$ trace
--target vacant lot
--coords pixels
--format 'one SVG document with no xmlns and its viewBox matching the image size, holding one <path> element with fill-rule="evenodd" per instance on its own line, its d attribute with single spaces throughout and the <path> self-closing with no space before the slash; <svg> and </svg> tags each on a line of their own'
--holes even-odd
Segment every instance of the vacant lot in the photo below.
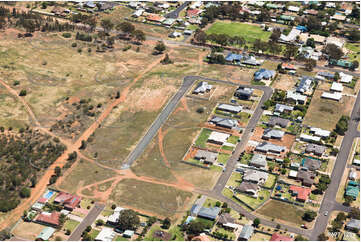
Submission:
<svg viewBox="0 0 361 242">
<path fill-rule="evenodd" d="M 179 190 L 172 187 L 144 182 L 131 179 L 126 179 L 117 184 L 117 185 L 110 197 L 111 201 L 121 206 L 131 206 L 140 210 L 147 212 L 151 214 L 157 214 L 163 217 L 171 216 L 175 215 L 178 211 L 180 212 L 187 203 L 192 197 L 192 193 Z"/>
<path fill-rule="evenodd" d="M 233 37 L 234 36 L 238 36 L 242 37 L 248 42 L 253 42 L 257 39 L 259 39 L 263 41 L 268 41 L 269 38 L 271 34 L 271 32 L 264 31 L 257 25 L 236 22 L 222 21 L 217 21 L 208 28 L 206 32 L 208 34 L 225 34 Z"/>
<path fill-rule="evenodd" d="M 8 94 L 6 89 L 4 87 L 0 86 L 0 104 L 1 102 L 0 109 L 0 126 L 7 128 L 11 127 L 17 129 L 29 125 L 30 121 L 25 109 L 22 105 L 15 97 L 10 94 Z"/>
<path fill-rule="evenodd" d="M 78 188 L 97 182 L 104 180 L 111 177 L 115 176 L 116 174 L 115 172 L 108 169 L 102 168 L 93 163 L 86 161 L 79 161 L 69 175 L 64 178 L 59 186 L 59 188 L 67 191 L 71 193 L 75 193 Z"/>
<path fill-rule="evenodd" d="M 299 225 L 303 224 L 305 222 L 301 219 L 305 211 L 298 206 L 291 205 L 287 203 L 274 200 L 271 199 L 271 200 L 267 202 L 264 206 L 257 210 L 257 213 L 264 215 L 270 218 L 273 218 L 290 222 Z"/>
<path fill-rule="evenodd" d="M 295 88 L 295 84 L 297 83 L 297 77 L 290 75 L 283 74 L 279 74 L 276 80 L 274 81 L 272 86 L 273 88 L 282 90 L 287 91 L 291 90 Z"/>
<path fill-rule="evenodd" d="M 339 102 L 337 101 L 321 98 L 322 90 L 316 90 L 314 94 L 310 105 L 308 109 L 304 120 L 304 124 L 329 130 L 333 130 L 335 128 L 336 124 L 342 115 L 349 116 L 355 101 L 355 97 L 343 96 Z"/>
<path fill-rule="evenodd" d="M 20 236 L 18 237 L 23 238 L 28 240 L 32 240 L 34 241 L 35 239 L 46 226 L 35 223 L 23 222 L 22 220 L 15 228 L 12 232 L 15 236 Z"/>
</svg>

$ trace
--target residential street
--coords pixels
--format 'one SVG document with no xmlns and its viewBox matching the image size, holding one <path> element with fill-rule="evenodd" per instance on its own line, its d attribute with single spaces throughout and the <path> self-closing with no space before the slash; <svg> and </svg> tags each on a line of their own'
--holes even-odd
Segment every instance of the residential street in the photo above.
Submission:
<svg viewBox="0 0 361 242">
<path fill-rule="evenodd" d="M 183 9 L 187 7 L 190 2 L 188 1 L 186 1 L 175 10 L 165 15 L 166 18 L 174 18 L 174 19 L 178 18 L 179 14 Z"/>
<path fill-rule="evenodd" d="M 79 225 L 76 228 L 70 236 L 69 235 L 68 241 L 79 241 L 83 232 L 86 228 L 88 226 L 92 224 L 98 216 L 103 210 L 105 208 L 105 204 L 95 203 L 94 207 L 92 209 Z"/>
<path fill-rule="evenodd" d="M 340 204 L 336 203 L 335 199 L 338 189 L 340 185 L 344 170 L 346 166 L 349 154 L 351 150 L 354 139 L 357 138 L 359 133 L 357 129 L 359 121 L 358 121 L 360 106 L 360 92 L 359 92 L 354 106 L 352 112 L 348 130 L 345 135 L 342 142 L 335 164 L 331 177 L 331 182 L 328 187 L 325 193 L 324 198 L 319 211 L 319 216 L 318 216 L 313 230 L 310 239 L 313 240 L 317 240 L 318 235 L 324 232 L 326 228 L 330 214 L 330 211 L 341 209 Z M 325 211 L 329 212 L 327 216 L 323 216 Z"/>
</svg>

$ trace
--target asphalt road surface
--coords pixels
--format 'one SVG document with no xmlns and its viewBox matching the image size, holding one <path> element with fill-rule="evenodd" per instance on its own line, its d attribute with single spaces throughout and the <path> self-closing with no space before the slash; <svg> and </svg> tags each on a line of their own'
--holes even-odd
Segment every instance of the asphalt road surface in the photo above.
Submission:
<svg viewBox="0 0 361 242">
<path fill-rule="evenodd" d="M 86 228 L 86 227 L 91 225 L 102 211 L 105 207 L 105 204 L 95 203 L 94 207 L 90 210 L 88 214 L 83 220 L 76 228 L 73 232 L 68 239 L 68 241 L 79 241 L 83 232 Z"/>
<path fill-rule="evenodd" d="M 317 240 L 318 235 L 325 232 L 330 214 L 330 211 L 343 209 L 335 200 L 338 189 L 340 185 L 344 170 L 347 164 L 348 157 L 351 150 L 354 139 L 358 137 L 359 133 L 357 129 L 359 121 L 360 99 L 360 92 L 359 92 L 354 106 L 352 111 L 351 116 L 349 123 L 349 127 L 344 137 L 338 154 L 336 159 L 334 168 L 331 177 L 331 182 L 328 187 L 326 191 L 320 208 L 318 217 L 316 218 L 316 222 L 310 238 L 312 240 Z M 323 216 L 325 211 L 329 212 L 327 216 Z"/>
<path fill-rule="evenodd" d="M 174 19 L 178 18 L 180 12 L 186 7 L 187 7 L 190 2 L 186 1 L 175 10 L 165 15 L 166 18 L 174 18 Z"/>
</svg>

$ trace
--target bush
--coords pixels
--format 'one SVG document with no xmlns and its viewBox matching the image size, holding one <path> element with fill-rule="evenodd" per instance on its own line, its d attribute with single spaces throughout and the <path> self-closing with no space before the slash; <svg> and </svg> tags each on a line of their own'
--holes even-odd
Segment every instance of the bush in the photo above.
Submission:
<svg viewBox="0 0 361 242">
<path fill-rule="evenodd" d="M 204 108 L 202 107 L 198 107 L 200 108 L 197 108 L 196 112 L 201 114 L 204 113 Z"/>
<path fill-rule="evenodd" d="M 77 47 L 77 43 L 75 42 L 73 43 L 72 44 L 71 46 L 74 48 Z"/>
<path fill-rule="evenodd" d="M 16 80 L 13 82 L 13 86 L 16 86 L 20 84 L 20 81 Z"/>
<path fill-rule="evenodd" d="M 61 35 L 65 38 L 70 38 L 71 37 L 71 33 L 64 33 Z"/>
<path fill-rule="evenodd" d="M 21 198 L 25 198 L 30 197 L 31 192 L 29 188 L 23 187 L 20 191 L 20 196 Z"/>
<path fill-rule="evenodd" d="M 20 91 L 19 96 L 26 96 L 27 95 L 27 91 L 24 89 Z"/>
</svg>

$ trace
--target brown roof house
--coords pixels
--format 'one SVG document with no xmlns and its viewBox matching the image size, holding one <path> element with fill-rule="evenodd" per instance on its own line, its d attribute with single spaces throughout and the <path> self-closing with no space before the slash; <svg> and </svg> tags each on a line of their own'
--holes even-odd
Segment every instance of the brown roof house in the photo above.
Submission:
<svg viewBox="0 0 361 242">
<path fill-rule="evenodd" d="M 196 154 L 195 154 L 194 158 L 201 161 L 206 164 L 212 164 L 217 161 L 218 154 L 217 153 L 205 150 L 197 150 Z"/>
<path fill-rule="evenodd" d="M 297 179 L 302 182 L 302 185 L 310 187 L 312 186 L 314 182 L 315 174 L 313 172 L 307 171 L 300 169 L 297 174 Z"/>
<path fill-rule="evenodd" d="M 246 182 L 242 182 L 239 186 L 235 188 L 236 193 L 237 192 L 246 193 L 252 196 L 253 197 L 257 198 L 258 194 L 258 185 L 256 183 Z"/>
</svg>

